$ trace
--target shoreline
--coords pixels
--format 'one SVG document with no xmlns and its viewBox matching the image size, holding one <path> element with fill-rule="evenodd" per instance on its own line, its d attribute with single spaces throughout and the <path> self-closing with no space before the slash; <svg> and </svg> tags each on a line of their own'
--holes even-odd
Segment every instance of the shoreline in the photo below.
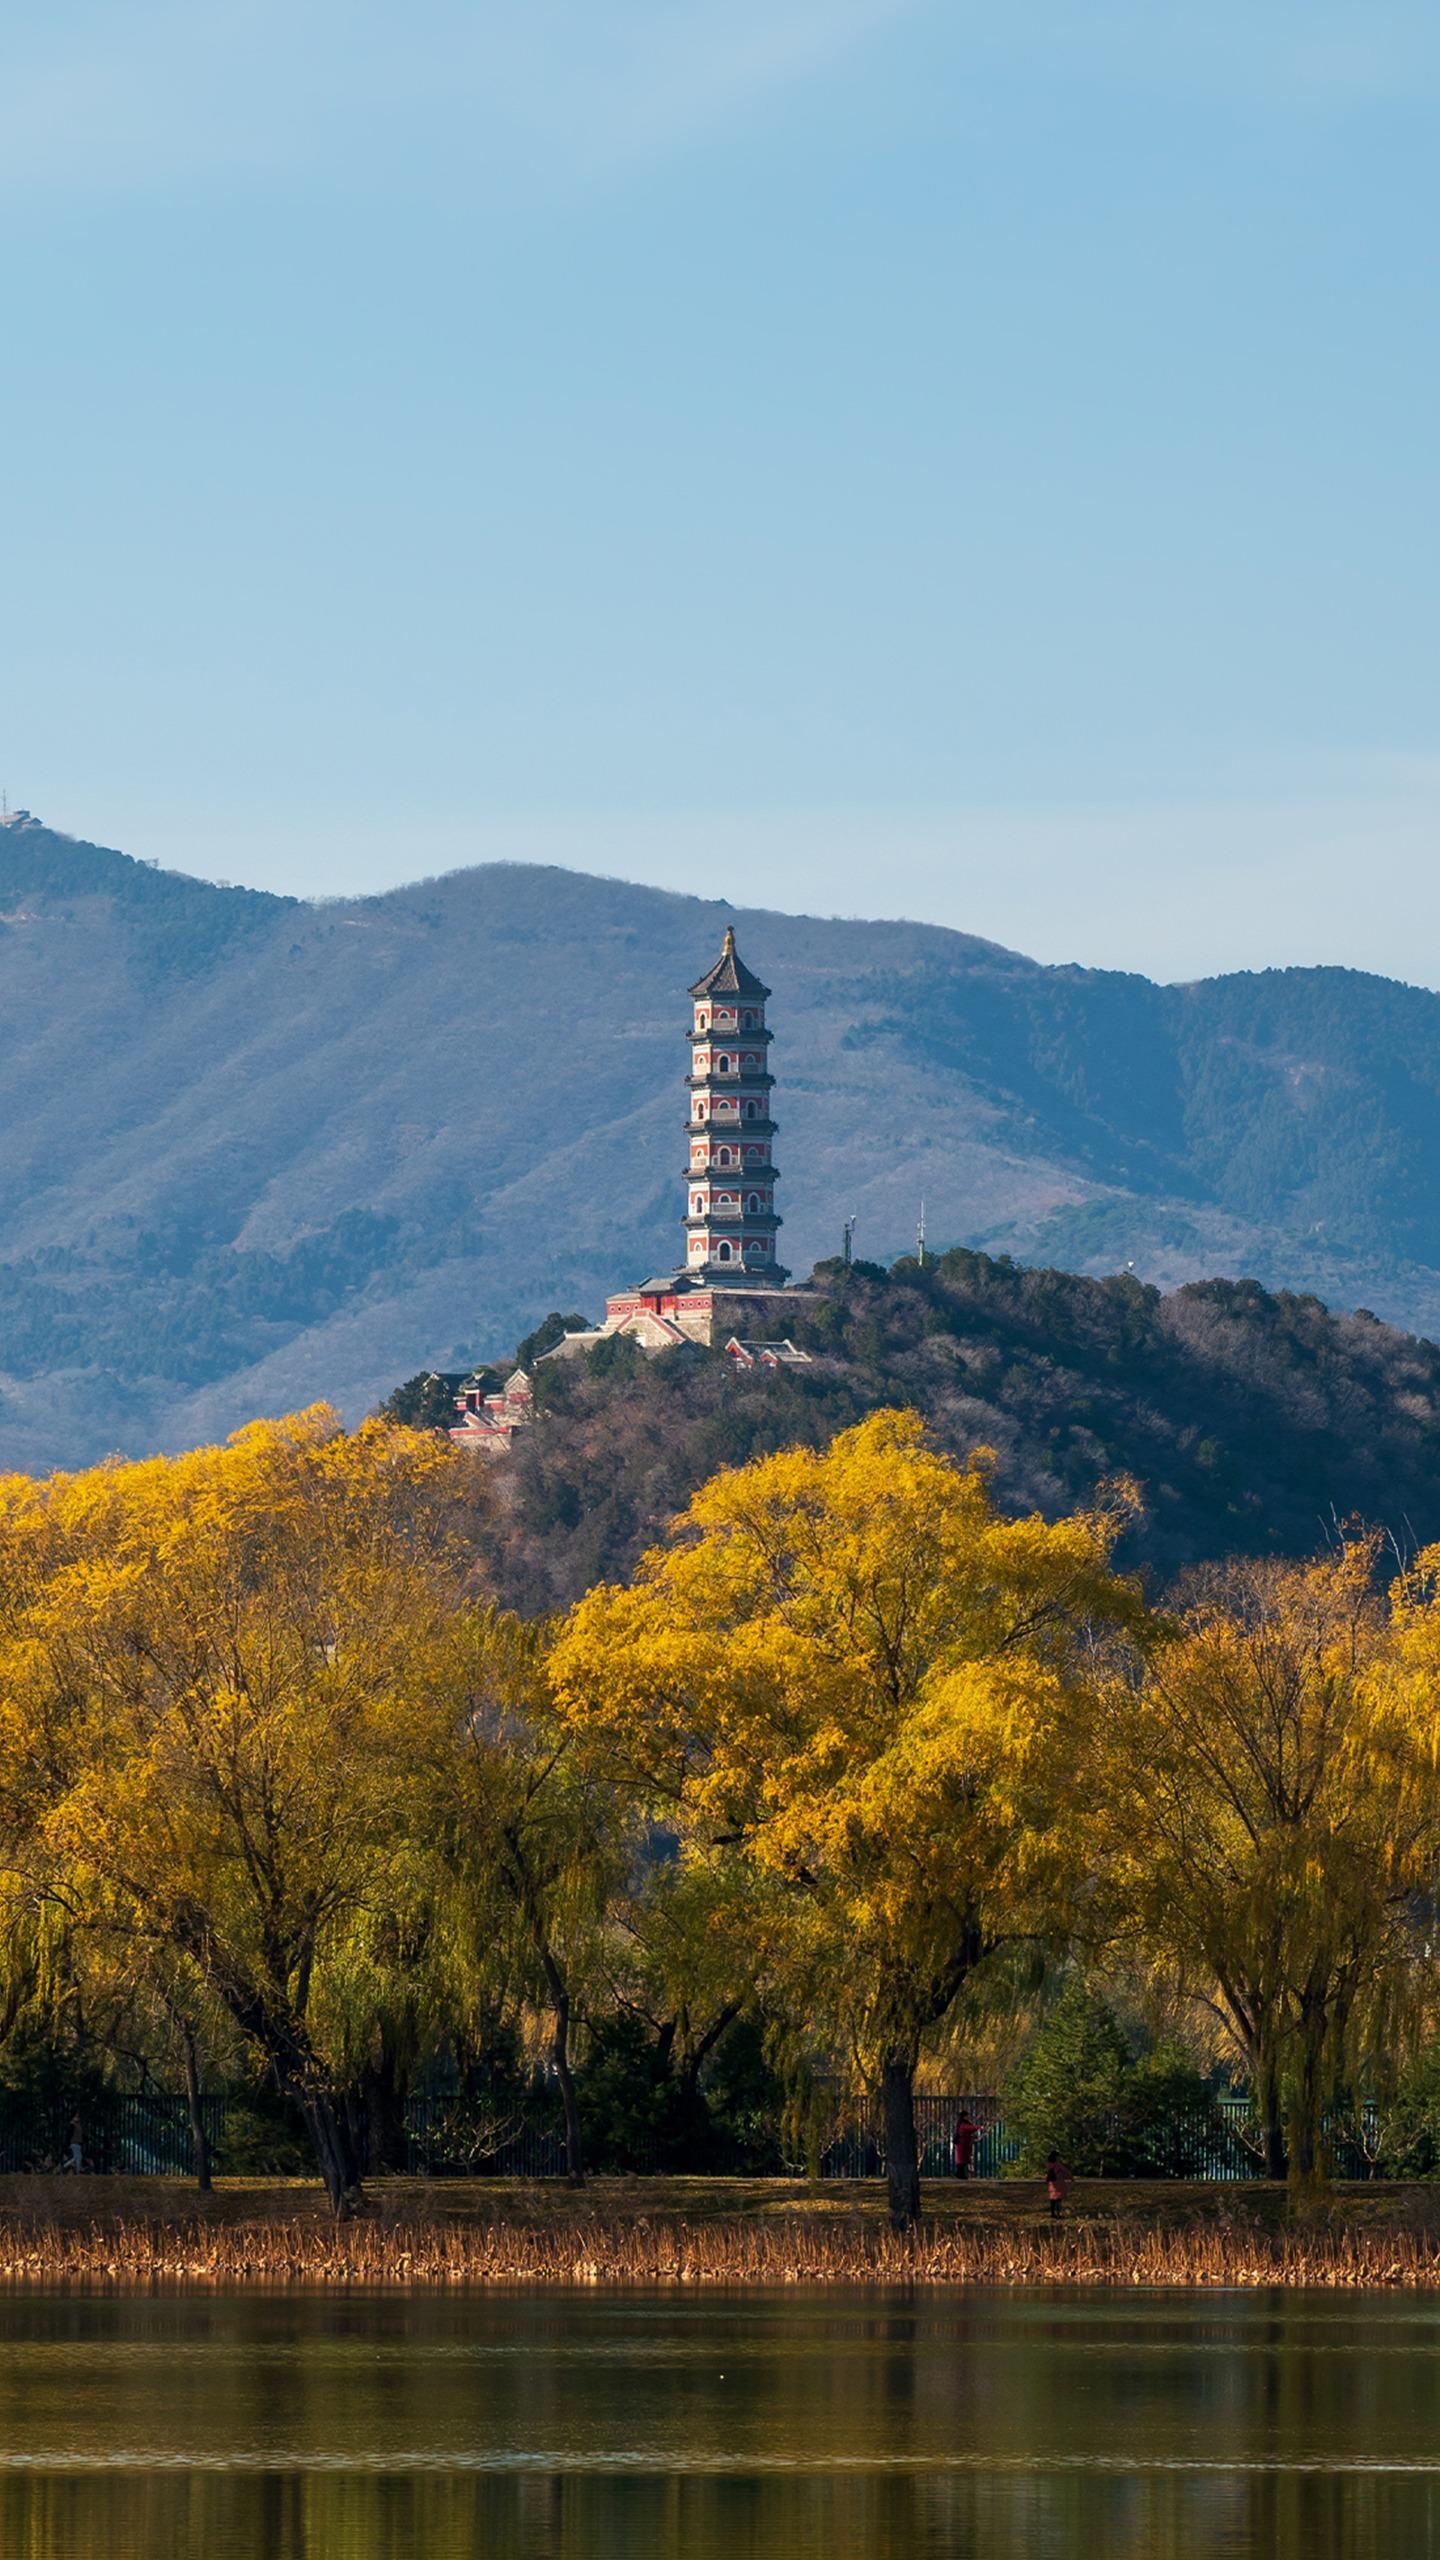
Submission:
<svg viewBox="0 0 1440 2560">
<path fill-rule="evenodd" d="M 1283 2191 L 1077 2185 L 1065 2221 L 1052 2225 L 1030 2181 L 938 2190 L 917 2230 L 897 2236 L 884 2220 L 881 2191 L 828 2193 L 787 2181 L 609 2181 L 584 2191 L 501 2190 L 482 2180 L 430 2192 L 420 2181 L 381 2182 L 356 2220 L 336 2225 L 316 2188 L 233 2181 L 206 2197 L 161 2181 L 0 2180 L 0 2288 L 205 2292 L 247 2288 L 288 2291 L 849 2289 L 901 2286 L 1002 2289 L 1440 2291 L 1440 2190 L 1430 2187 L 1338 2189 L 1309 2215 L 1288 2217 Z"/>
</svg>

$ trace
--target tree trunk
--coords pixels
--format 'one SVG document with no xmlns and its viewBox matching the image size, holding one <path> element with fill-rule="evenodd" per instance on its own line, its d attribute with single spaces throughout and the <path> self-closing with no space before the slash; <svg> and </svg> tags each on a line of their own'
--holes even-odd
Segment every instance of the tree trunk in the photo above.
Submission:
<svg viewBox="0 0 1440 2560">
<path fill-rule="evenodd" d="M 1290 2114 L 1289 2181 L 1292 2199 L 1314 2195 L 1324 2185 L 1327 2169 L 1324 2117 L 1327 2092 L 1326 2053 L 1328 2021 L 1322 2003 L 1312 1994 L 1301 2001 L 1299 2046 Z"/>
<path fill-rule="evenodd" d="M 299 2109 L 336 2219 L 348 2219 L 363 2198 L 360 2168 L 351 2134 L 305 2032 L 303 1991 L 297 2001 L 273 1988 L 295 1978 L 308 1983 L 309 1960 L 296 1964 L 294 1950 L 268 1950 L 270 1981 L 267 1985 L 219 1960 L 207 1932 L 188 1916 L 177 1931 L 179 1941 L 211 1985 L 239 2029 L 265 2059 L 279 2093 Z"/>
<path fill-rule="evenodd" d="M 543 1908 L 516 1830 L 512 1826 L 505 1835 L 510 1855 L 510 1886 L 526 1919 L 552 2003 L 553 2025 L 551 2052 L 564 2113 L 568 2183 L 575 2188 L 585 2184 L 581 2123 L 569 2052 L 571 2006 L 567 1980 L 552 1947 Z"/>
<path fill-rule="evenodd" d="M 908 2055 L 886 2057 L 881 2068 L 889 2211 L 892 2228 L 900 2232 L 914 2227 L 920 2216 L 920 2180 L 913 2097 L 914 2058 Z"/>
<path fill-rule="evenodd" d="M 181 2019 L 179 2029 L 191 2136 L 193 2169 L 198 2190 L 204 2194 L 212 2189 L 212 2163 L 209 2143 L 204 2121 L 201 2084 L 194 2032 L 188 2020 Z"/>
<path fill-rule="evenodd" d="M 364 2197 L 360 2169 L 352 2137 L 344 2115 L 331 2096 L 312 2085 L 288 2090 L 299 2105 L 336 2220 L 349 2220 Z"/>
<path fill-rule="evenodd" d="M 379 2061 L 368 2065 L 347 2101 L 346 2112 L 353 2148 L 367 2175 L 404 2175 L 409 2160 L 405 2078 L 392 2054 L 384 2053 Z"/>
<path fill-rule="evenodd" d="M 700 2073 L 705 2061 L 741 2013 L 741 2002 L 735 2001 L 725 2004 L 706 2030 L 692 2045 L 687 2045 L 679 2079 L 687 2100 L 693 2103 L 698 2099 Z"/>
<path fill-rule="evenodd" d="M 561 2094 L 565 2127 L 567 2178 L 572 2188 L 584 2185 L 583 2143 L 580 2114 L 569 2052 L 570 1997 L 560 1969 L 547 1948 L 544 1955 L 544 1964 L 553 2005 L 552 2060 Z"/>
<path fill-rule="evenodd" d="M 1311 2194 L 1321 2180 L 1321 2156 L 1316 2130 L 1303 2097 L 1299 2097 L 1293 2114 L 1288 2152 L 1288 2184 L 1293 2195 Z"/>
<path fill-rule="evenodd" d="M 1262 2132 L 1264 2175 L 1267 2180 L 1282 2181 L 1286 2178 L 1288 2162 L 1277 2066 L 1272 2055 L 1256 2060 L 1253 2071 L 1253 2091 L 1255 2108 Z"/>
</svg>

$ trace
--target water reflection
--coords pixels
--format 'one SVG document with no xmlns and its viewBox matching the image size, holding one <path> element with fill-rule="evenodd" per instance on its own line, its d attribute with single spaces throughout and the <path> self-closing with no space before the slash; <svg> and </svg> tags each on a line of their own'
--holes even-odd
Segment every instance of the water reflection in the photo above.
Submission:
<svg viewBox="0 0 1440 2560">
<path fill-rule="evenodd" d="M 1023 2560 L 1152 2560 L 1171 2552 L 1272 2560 L 1440 2560 L 1440 2313 L 1421 2299 L 1108 2297 L 467 2298 L 148 2301 L 11 2299 L 0 2313 L 0 2548 L 5 2560 L 146 2560 L 171 2550 L 289 2560 L 640 2560 L 680 2553 L 694 2560 L 923 2560 L 938 2554 Z"/>
</svg>

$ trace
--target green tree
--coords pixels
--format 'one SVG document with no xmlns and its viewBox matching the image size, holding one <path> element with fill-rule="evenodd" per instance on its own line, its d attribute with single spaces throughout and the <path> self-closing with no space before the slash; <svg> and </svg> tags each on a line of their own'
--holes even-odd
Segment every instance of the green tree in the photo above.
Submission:
<svg viewBox="0 0 1440 2560">
<path fill-rule="evenodd" d="M 1001 2089 L 1001 2110 L 1007 2131 L 1020 2142 L 1017 2167 L 1032 2175 L 1041 2169 L 1050 2150 L 1057 2149 L 1076 2173 L 1100 2174 L 1115 2151 L 1116 2120 L 1125 2090 L 1129 2058 L 1126 2040 L 1113 2014 L 1076 1973 L 1072 1974 Z"/>
<path fill-rule="evenodd" d="M 515 1367 L 531 1370 L 537 1361 L 569 1334 L 592 1330 L 589 1319 L 573 1311 L 566 1315 L 552 1309 L 516 1346 Z"/>
<path fill-rule="evenodd" d="M 456 1400 L 470 1373 L 420 1372 L 405 1381 L 391 1392 L 379 1409 L 378 1419 L 408 1428 L 439 1431 L 448 1430 L 456 1422 Z"/>
</svg>

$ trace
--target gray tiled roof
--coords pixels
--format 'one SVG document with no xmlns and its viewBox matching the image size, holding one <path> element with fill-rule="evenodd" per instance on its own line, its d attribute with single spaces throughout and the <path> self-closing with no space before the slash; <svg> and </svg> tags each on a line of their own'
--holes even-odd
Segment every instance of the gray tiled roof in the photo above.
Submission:
<svg viewBox="0 0 1440 2560">
<path fill-rule="evenodd" d="M 729 994 L 764 1000 L 772 992 L 746 966 L 737 953 L 733 928 L 726 927 L 720 959 L 689 991 L 693 998 Z"/>
</svg>

